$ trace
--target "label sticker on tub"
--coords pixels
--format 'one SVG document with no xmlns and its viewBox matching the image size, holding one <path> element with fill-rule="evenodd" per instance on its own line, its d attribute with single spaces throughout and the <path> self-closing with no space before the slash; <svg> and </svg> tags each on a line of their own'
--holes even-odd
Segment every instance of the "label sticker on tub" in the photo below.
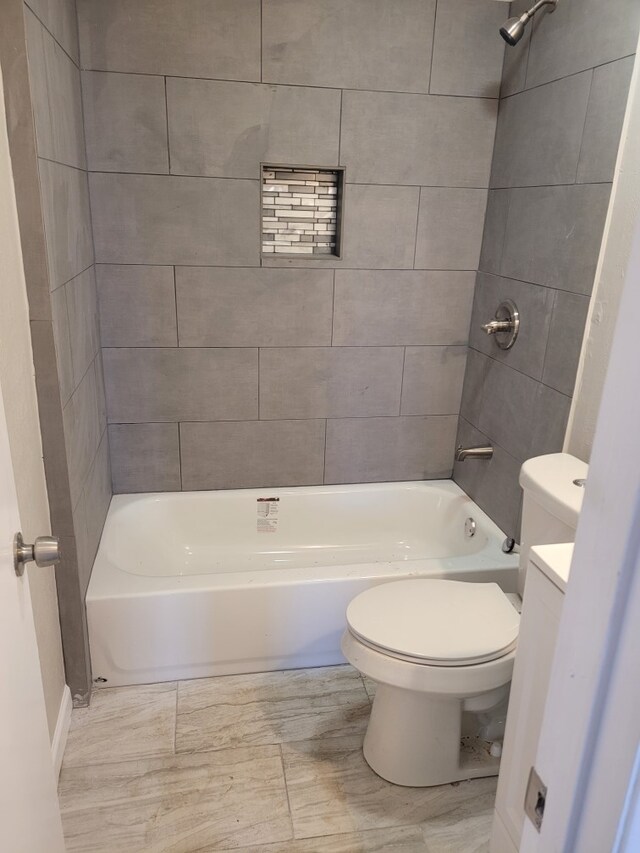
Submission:
<svg viewBox="0 0 640 853">
<path fill-rule="evenodd" d="M 257 498 L 257 533 L 273 533 L 277 532 L 278 526 L 278 505 L 280 498 L 276 497 L 268 498 Z"/>
</svg>

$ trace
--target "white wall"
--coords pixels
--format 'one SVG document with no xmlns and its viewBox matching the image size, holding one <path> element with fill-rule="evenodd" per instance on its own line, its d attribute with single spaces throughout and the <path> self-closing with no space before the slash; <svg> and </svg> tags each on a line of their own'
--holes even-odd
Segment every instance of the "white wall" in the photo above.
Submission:
<svg viewBox="0 0 640 853">
<path fill-rule="evenodd" d="M 570 417 L 565 440 L 565 450 L 585 461 L 589 461 L 621 296 L 632 245 L 634 224 L 640 212 L 640 62 L 636 59 L 625 120 L 622 133 L 609 209 L 585 334 Z"/>
<path fill-rule="evenodd" d="M 27 541 L 51 531 L 39 425 L 27 301 L 7 134 L 4 101 L 2 97 L 2 80 L 0 75 L 0 380 L 5 407 L 23 533 Z M 54 731 L 62 699 L 65 681 L 54 570 L 29 568 L 29 579 L 45 697 L 50 738 Z"/>
</svg>

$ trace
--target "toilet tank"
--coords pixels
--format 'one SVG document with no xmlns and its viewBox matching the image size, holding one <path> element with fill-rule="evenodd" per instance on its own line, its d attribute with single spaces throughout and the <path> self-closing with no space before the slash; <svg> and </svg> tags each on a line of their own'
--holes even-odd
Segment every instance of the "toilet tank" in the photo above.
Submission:
<svg viewBox="0 0 640 853">
<path fill-rule="evenodd" d="M 530 547 L 538 545 L 573 542 L 585 488 L 574 484 L 574 480 L 586 480 L 589 465 L 568 454 L 558 453 L 528 459 L 522 466 L 519 479 L 524 495 L 522 517 L 520 570 L 520 593 L 524 586 L 524 574 L 528 560 Z"/>
</svg>

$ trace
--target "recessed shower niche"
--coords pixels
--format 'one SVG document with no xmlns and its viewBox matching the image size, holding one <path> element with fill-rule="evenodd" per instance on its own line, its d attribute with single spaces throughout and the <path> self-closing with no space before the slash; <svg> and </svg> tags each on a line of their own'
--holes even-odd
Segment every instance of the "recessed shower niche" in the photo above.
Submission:
<svg viewBox="0 0 640 853">
<path fill-rule="evenodd" d="M 261 172 L 262 178 L 262 227 L 261 242 L 263 255 L 293 255 L 297 257 L 340 256 L 340 233 L 344 170 L 339 168 L 326 169 L 318 167 L 288 166 L 263 164 Z"/>
</svg>

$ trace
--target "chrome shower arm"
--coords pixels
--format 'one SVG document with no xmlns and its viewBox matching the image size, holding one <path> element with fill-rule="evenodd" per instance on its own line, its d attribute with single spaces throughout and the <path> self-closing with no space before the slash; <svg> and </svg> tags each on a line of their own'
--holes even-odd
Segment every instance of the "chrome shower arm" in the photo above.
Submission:
<svg viewBox="0 0 640 853">
<path fill-rule="evenodd" d="M 533 7 L 524 13 L 529 18 L 533 17 L 539 9 L 546 5 L 550 5 L 555 8 L 557 4 L 558 0 L 538 0 Z"/>
</svg>

